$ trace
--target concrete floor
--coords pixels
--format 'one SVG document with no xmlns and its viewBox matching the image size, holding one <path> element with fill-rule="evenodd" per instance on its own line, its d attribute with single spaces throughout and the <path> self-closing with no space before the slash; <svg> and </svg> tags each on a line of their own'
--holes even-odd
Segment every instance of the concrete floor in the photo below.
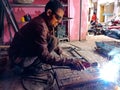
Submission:
<svg viewBox="0 0 120 90">
<path fill-rule="evenodd" d="M 85 58 L 88 62 L 93 63 L 93 62 L 97 62 L 101 65 L 104 63 L 109 61 L 108 57 L 101 54 L 96 51 L 96 46 L 95 42 L 105 42 L 105 41 L 109 42 L 110 40 L 110 42 L 117 41 L 115 42 L 120 42 L 120 40 L 112 38 L 102 35 L 99 35 L 95 36 L 87 36 L 86 40 L 84 41 L 77 41 L 65 43 L 61 43 L 61 46 L 64 47 L 69 47 L 70 46 L 79 50 L 76 51 L 80 54 L 78 55 L 80 55 Z M 97 89 L 94 90 L 120 90 L 119 89 L 115 89 L 111 88 L 111 89 L 110 88 L 102 89 L 97 88 Z M 87 76 L 83 76 L 86 78 L 91 75 L 88 74 L 90 73 L 85 73 L 89 75 Z M 90 89 L 86 88 L 85 90 L 92 90 L 94 89 Z M 81 89 L 79 90 L 84 90 L 85 89 Z M 96 75 L 95 73 L 94 75 Z M 78 90 L 80 89 L 76 89 Z"/>
<path fill-rule="evenodd" d="M 120 40 L 108 37 L 109 36 L 100 35 L 96 35 L 98 36 L 87 36 L 86 40 L 82 41 L 76 41 L 65 43 L 61 43 L 62 48 L 63 47 L 67 46 L 65 47 L 69 46 L 78 48 L 81 50 L 78 51 L 80 55 L 81 55 L 87 59 L 88 61 L 92 63 L 93 62 L 101 62 L 106 60 L 106 58 L 102 56 L 95 51 L 96 49 L 95 50 L 96 46 L 95 42 L 100 42 L 104 41 L 102 42 L 107 41 L 115 41 L 120 42 Z"/>
<path fill-rule="evenodd" d="M 95 42 L 98 41 L 116 41 L 120 42 L 119 40 L 111 38 L 106 36 L 100 35 L 96 36 L 87 36 L 86 40 L 84 41 L 80 41 L 66 42 L 62 42 L 61 41 L 60 46 L 64 48 L 67 47 L 71 47 L 79 49 L 80 50 L 77 50 L 79 54 L 90 62 L 90 63 L 95 62 L 101 63 L 105 61 L 107 61 L 107 57 L 104 57 L 99 54 L 95 52 L 95 46 L 96 48 Z M 8 72 L 6 72 L 5 71 L 4 76 L 3 75 L 0 79 L 0 90 L 24 90 L 21 84 L 20 77 L 18 76 L 13 75 L 13 72 L 12 74 L 9 70 Z M 43 90 L 39 88 L 35 89 L 36 88 L 35 85 L 36 84 L 34 84 L 31 90 Z M 70 57 L 69 54 L 68 55 L 66 51 L 63 52 L 63 53 L 65 57 Z M 76 90 L 84 90 L 82 89 L 74 89 Z M 28 85 L 32 86 L 29 82 Z M 113 90 L 117 90 L 119 89 L 115 89 Z M 69 89 L 72 90 L 73 90 L 73 89 Z M 88 89 L 91 90 L 93 89 Z M 104 89 L 107 90 L 109 89 Z M 101 88 L 100 90 L 102 90 Z"/>
</svg>

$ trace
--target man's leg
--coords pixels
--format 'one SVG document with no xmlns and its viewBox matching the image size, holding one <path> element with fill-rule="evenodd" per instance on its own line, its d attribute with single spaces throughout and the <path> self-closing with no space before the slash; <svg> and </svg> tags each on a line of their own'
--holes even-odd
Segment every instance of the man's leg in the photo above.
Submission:
<svg viewBox="0 0 120 90">
<path fill-rule="evenodd" d="M 14 60 L 12 59 L 9 65 L 10 65 L 10 69 L 14 71 L 13 72 L 16 74 L 19 74 L 23 72 L 24 70 L 24 72 L 29 73 L 29 72 L 32 73 L 34 72 L 34 74 L 39 67 L 39 70 L 41 66 L 41 62 L 37 56 L 33 57 L 18 57 L 15 59 L 14 57 Z M 27 71 L 28 72 L 26 72 L 26 71 Z"/>
</svg>

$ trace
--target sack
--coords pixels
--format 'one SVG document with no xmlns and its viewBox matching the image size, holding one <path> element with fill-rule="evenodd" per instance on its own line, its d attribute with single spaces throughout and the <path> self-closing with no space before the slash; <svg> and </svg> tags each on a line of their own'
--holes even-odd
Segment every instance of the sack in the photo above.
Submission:
<svg viewBox="0 0 120 90">
<path fill-rule="evenodd" d="M 34 2 L 34 0 L 13 0 L 13 3 L 18 4 L 29 4 Z"/>
</svg>

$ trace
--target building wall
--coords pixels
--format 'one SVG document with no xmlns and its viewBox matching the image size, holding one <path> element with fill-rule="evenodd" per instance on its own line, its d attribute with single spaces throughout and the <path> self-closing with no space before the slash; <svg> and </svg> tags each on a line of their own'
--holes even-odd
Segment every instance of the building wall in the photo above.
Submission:
<svg viewBox="0 0 120 90">
<path fill-rule="evenodd" d="M 80 18 L 81 16 L 81 20 L 80 23 L 81 21 L 80 30 L 80 34 L 79 39 L 82 40 L 86 40 L 86 37 L 88 29 L 88 10 L 89 6 L 88 8 L 89 4 L 88 6 L 88 0 L 81 0 L 82 3 L 81 6 L 82 4 L 81 9 L 82 7 L 81 12 Z"/>
<path fill-rule="evenodd" d="M 86 38 L 87 29 L 88 9 L 88 0 L 68 0 L 68 16 L 74 18 L 68 21 L 69 24 L 68 29 L 69 37 L 70 41 L 81 40 L 87 39 Z M 16 19 L 18 23 L 20 28 L 26 23 L 22 23 L 21 21 L 21 17 L 25 15 L 26 14 L 30 14 L 32 18 L 38 15 L 42 12 L 44 11 L 44 7 L 39 7 L 41 8 L 37 7 L 13 7 L 12 9 L 14 13 Z M 5 28 L 3 38 L 5 43 L 10 41 L 10 35 L 8 30 L 8 26 L 6 20 L 5 21 L 5 25 L 4 23 L 5 27 L 4 25 Z M 45 4 L 49 1 L 47 0 L 34 0 L 34 3 L 32 4 Z M 10 30 L 12 33 L 12 38 L 14 35 L 14 33 L 12 28 L 10 25 Z M 12 0 L 8 0 L 11 2 L 12 4 Z"/>
<path fill-rule="evenodd" d="M 73 19 L 70 20 L 69 23 L 70 21 L 69 25 L 70 29 L 69 27 L 69 33 L 70 41 L 79 40 L 79 31 L 80 27 L 79 29 L 80 21 L 80 0 L 69 0 L 69 6 L 68 4 L 69 8 L 69 16 L 73 18 Z"/>
<path fill-rule="evenodd" d="M 70 34 L 70 41 L 81 40 L 85 40 L 86 38 L 87 31 L 88 27 L 88 8 L 89 10 L 88 5 L 88 0 L 69 0 L 69 10 L 70 8 L 69 12 L 69 16 L 73 18 L 74 19 L 70 20 L 70 32 L 69 30 Z"/>
<path fill-rule="evenodd" d="M 100 21 L 103 21 L 103 17 L 104 17 L 104 22 L 106 22 L 110 20 L 113 16 L 114 14 L 114 10 L 115 6 L 114 5 L 116 0 L 98 0 L 98 5 L 97 9 L 98 13 L 97 11 L 97 16 L 98 16 Z M 104 8 L 104 9 L 102 12 L 101 10 L 103 6 Z M 104 16 L 102 16 L 102 15 L 103 15 Z"/>
<path fill-rule="evenodd" d="M 114 15 L 119 16 L 120 16 L 120 0 L 115 0 L 114 3 Z"/>
<path fill-rule="evenodd" d="M 17 7 L 16 6 L 12 7 L 12 10 L 15 16 L 17 22 L 19 26 L 20 29 L 25 23 L 22 23 L 21 20 L 22 17 L 27 14 L 30 14 L 32 18 L 38 15 L 44 11 L 44 7 L 23 7 L 25 6 L 21 7 Z M 4 28 L 3 42 L 4 41 L 6 43 L 10 41 L 10 35 L 8 29 L 9 27 L 12 34 L 12 37 L 14 37 L 14 32 L 12 27 L 10 27 L 12 26 L 8 27 L 8 25 L 5 17 Z M 45 4 L 49 1 L 47 0 L 40 0 L 42 1 L 38 0 L 34 0 L 33 4 Z M 11 3 L 13 3 L 13 0 L 7 0 Z"/>
</svg>

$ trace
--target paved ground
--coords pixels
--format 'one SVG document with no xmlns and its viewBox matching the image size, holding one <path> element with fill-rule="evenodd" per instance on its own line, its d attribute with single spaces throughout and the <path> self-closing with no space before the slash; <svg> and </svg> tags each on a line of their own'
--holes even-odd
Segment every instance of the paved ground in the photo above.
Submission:
<svg viewBox="0 0 120 90">
<path fill-rule="evenodd" d="M 97 53 L 95 47 L 96 49 L 96 45 L 95 42 L 110 41 L 115 41 L 120 42 L 120 40 L 119 40 L 112 38 L 102 35 L 97 35 L 99 36 L 87 36 L 86 40 L 84 41 L 77 41 L 65 43 L 61 43 L 62 48 L 63 47 L 67 46 L 65 47 L 69 46 L 77 48 L 79 48 L 78 53 L 79 51 L 79 54 L 86 58 L 88 60 L 90 61 L 88 62 L 96 62 L 94 61 L 100 62 L 106 60 L 106 58 Z"/>
<path fill-rule="evenodd" d="M 98 36 L 87 36 L 86 40 L 84 41 L 80 41 L 66 42 L 62 42 L 61 41 L 60 46 L 64 48 L 69 47 L 75 48 L 79 54 L 90 62 L 92 63 L 93 62 L 99 62 L 99 63 L 103 62 L 107 60 L 107 58 L 102 56 L 99 54 L 95 52 L 95 46 L 96 48 L 95 42 L 98 41 L 116 41 L 120 42 L 120 41 L 106 36 L 100 35 Z M 4 77 L 0 79 L 0 90 L 24 90 L 21 84 L 20 77 L 17 77 L 13 75 L 8 72 L 9 73 L 4 74 L 9 76 L 5 77 Z M 32 84 L 30 83 L 27 84 L 31 86 L 32 89 L 34 87 L 35 88 L 30 90 L 34 90 L 36 88 L 37 88 L 36 90 L 41 90 L 41 89 L 34 86 L 38 84 L 32 82 Z M 69 57 L 71 56 L 65 51 L 64 54 L 64 56 Z M 88 90 L 88 89 L 74 89 L 76 90 Z M 102 89 L 95 89 L 98 90 L 104 90 Z M 103 89 L 106 90 L 112 90 L 110 89 Z M 93 90 L 94 89 L 90 89 L 89 90 Z M 72 90 L 73 90 L 73 89 L 69 89 Z M 117 88 L 116 90 L 118 90 Z M 33 87 L 32 86 L 33 84 Z"/>
<path fill-rule="evenodd" d="M 98 35 L 100 36 L 87 36 L 86 40 L 84 41 L 77 41 L 65 43 L 61 43 L 61 45 L 60 43 L 61 47 L 65 48 L 63 47 L 70 47 L 75 48 L 79 55 L 83 57 L 88 61 L 91 63 L 95 62 L 99 62 L 97 63 L 101 64 L 105 62 L 108 61 L 108 57 L 106 55 L 106 57 L 101 54 L 97 52 L 96 51 L 96 46 L 95 42 L 106 42 L 104 41 L 110 42 L 108 41 L 112 42 L 115 41 L 120 42 L 119 40 L 112 38 L 102 35 Z M 77 77 L 81 76 L 82 77 L 87 78 L 85 79 L 91 78 L 91 80 L 95 78 L 96 78 L 97 73 L 95 71 L 94 76 L 95 77 L 90 77 L 89 73 L 84 72 L 86 73 L 84 74 L 82 74 L 82 73 L 77 76 Z M 103 86 L 102 89 L 98 88 L 95 89 L 96 90 L 114 90 L 111 86 L 111 89 L 109 88 L 103 89 Z M 90 89 L 90 86 L 89 89 L 87 87 L 83 89 L 82 88 L 78 89 L 75 90 L 93 90 L 95 90 L 92 88 Z M 68 54 L 68 56 L 65 54 L 67 54 L 65 51 L 64 53 L 68 58 L 70 55 Z M 74 82 L 76 80 L 76 82 L 78 78 L 72 81 Z M 72 72 L 74 73 L 80 73 L 78 72 Z M 84 78 L 83 81 L 85 80 Z M 65 72 L 64 70 L 63 72 Z M 74 74 L 76 75 L 78 74 Z M 82 80 L 81 81 L 82 83 Z"/>
</svg>

